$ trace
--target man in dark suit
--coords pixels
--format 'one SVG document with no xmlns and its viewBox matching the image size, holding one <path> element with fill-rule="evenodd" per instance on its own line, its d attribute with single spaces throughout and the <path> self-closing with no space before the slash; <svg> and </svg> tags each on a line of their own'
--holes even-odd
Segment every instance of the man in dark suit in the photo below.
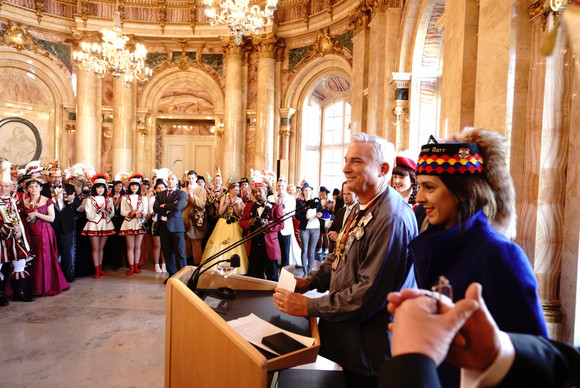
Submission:
<svg viewBox="0 0 580 388">
<path fill-rule="evenodd" d="M 281 257 L 280 246 L 278 242 L 278 232 L 284 228 L 284 223 L 280 223 L 247 242 L 246 248 L 249 262 L 248 275 L 254 277 L 263 279 L 265 275 L 268 280 L 278 281 L 278 269 L 277 262 Z M 247 230 L 251 233 L 263 226 L 282 218 L 283 214 L 282 206 L 276 203 L 267 202 L 267 195 L 268 189 L 267 185 L 261 182 L 257 182 L 252 190 L 252 194 L 256 200 L 255 202 L 246 206 L 243 213 L 240 222 L 241 229 Z"/>
<path fill-rule="evenodd" d="M 74 273 L 74 254 L 75 248 L 74 244 L 75 226 L 75 212 L 82 201 L 76 195 L 74 186 L 69 184 L 63 184 L 63 180 L 62 173 L 59 167 L 55 166 L 49 170 L 49 183 L 42 185 L 41 195 L 52 199 L 54 203 L 55 217 L 51 225 L 56 235 L 60 266 L 69 284 L 75 282 Z"/>
<path fill-rule="evenodd" d="M 570 387 L 580 385 L 580 349 L 557 341 L 551 341 L 543 337 L 526 334 L 505 333 L 500 331 L 488 310 L 483 299 L 481 285 L 474 283 L 466 291 L 465 298 L 454 305 L 441 301 L 426 290 L 406 290 L 388 295 L 389 309 L 394 315 L 394 323 L 389 326 L 392 331 L 392 359 L 387 361 L 380 375 L 380 387 L 415 388 L 440 388 L 436 367 L 445 359 L 455 365 L 462 368 L 462 385 L 470 386 L 523 387 Z M 461 336 L 459 341 L 456 336 L 459 331 Z"/>
<path fill-rule="evenodd" d="M 182 211 L 187 203 L 187 193 L 178 188 L 178 178 L 174 173 L 170 173 L 167 180 L 168 184 L 168 190 L 162 191 L 157 194 L 154 206 L 154 210 L 159 216 L 159 230 L 161 241 L 161 248 L 166 264 L 169 277 L 173 276 L 176 272 L 186 266 L 185 246 L 185 242 L 184 238 L 185 228 L 182 216 Z"/>
<path fill-rule="evenodd" d="M 348 220 L 351 214 L 353 214 L 356 212 L 358 204 L 358 196 L 347 187 L 346 182 L 343 182 L 341 192 L 343 197 L 344 205 L 346 205 L 335 211 L 335 216 L 328 233 L 329 238 L 331 241 L 331 246 L 330 253 L 334 250 L 335 243 L 341 230 Z"/>
</svg>

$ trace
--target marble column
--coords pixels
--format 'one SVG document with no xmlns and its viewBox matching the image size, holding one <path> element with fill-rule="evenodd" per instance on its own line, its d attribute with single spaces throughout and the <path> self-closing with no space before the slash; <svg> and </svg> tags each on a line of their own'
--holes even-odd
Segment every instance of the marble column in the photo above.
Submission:
<svg viewBox="0 0 580 388">
<path fill-rule="evenodd" d="M 478 0 L 467 0 L 450 2 L 446 5 L 445 16 L 445 27 L 443 47 L 447 48 L 443 54 L 443 68 L 441 82 L 441 136 L 446 137 L 451 134 L 459 132 L 464 126 L 473 125 L 473 118 L 475 94 L 475 79 L 477 55 L 478 11 Z"/>
<path fill-rule="evenodd" d="M 280 110 L 280 117 L 281 121 L 280 126 L 280 138 L 279 147 L 280 153 L 279 159 L 289 159 L 289 144 L 291 129 L 291 119 L 296 111 L 292 108 L 284 108 Z"/>
<path fill-rule="evenodd" d="M 98 170 L 100 167 L 100 154 L 99 149 L 101 113 L 102 99 L 100 93 L 101 89 L 98 85 L 102 82 L 97 75 L 91 71 L 85 71 L 78 69 L 77 74 L 77 102 L 76 125 L 75 137 L 76 149 L 76 158 L 75 163 L 83 163 L 89 166 L 93 166 Z"/>
<path fill-rule="evenodd" d="M 388 102 L 393 101 L 392 94 L 387 84 L 388 74 L 395 70 L 396 56 L 399 41 L 398 37 L 400 22 L 400 8 L 378 6 L 369 25 L 370 31 L 370 45 L 373 49 L 369 50 L 368 57 L 369 62 L 368 69 L 368 95 L 367 118 L 367 132 L 385 137 L 390 141 L 394 142 L 395 130 L 389 131 L 391 114 L 387 114 Z"/>
<path fill-rule="evenodd" d="M 474 125 L 503 133 L 511 140 L 514 131 L 516 145 L 520 144 L 526 125 L 525 118 L 527 107 L 527 100 L 529 69 L 530 43 L 529 3 L 514 0 L 498 2 L 494 0 L 481 0 L 479 6 L 479 23 L 477 49 L 477 64 L 475 98 Z M 517 163 L 520 168 L 522 163 Z"/>
<path fill-rule="evenodd" d="M 258 53 L 258 70 L 257 85 L 256 108 L 256 146 L 254 158 L 254 170 L 275 170 L 273 158 L 274 138 L 274 111 L 275 57 L 277 40 L 274 34 L 264 34 L 254 37 L 253 41 Z"/>
<path fill-rule="evenodd" d="M 222 42 L 222 47 L 224 51 L 226 60 L 226 75 L 224 114 L 223 151 L 223 163 L 221 170 L 224 177 L 228 177 L 232 176 L 235 180 L 243 176 L 245 168 L 244 164 L 245 144 L 245 130 L 243 108 L 243 103 L 244 97 L 242 79 L 242 47 L 236 45 L 232 37 L 227 37 Z"/>
<path fill-rule="evenodd" d="M 562 266 L 563 224 L 566 195 L 566 173 L 568 157 L 567 152 L 569 139 L 570 117 L 570 110 L 565 108 L 570 106 L 572 97 L 572 87 L 574 79 L 573 58 L 570 50 L 566 50 L 565 38 L 563 34 L 556 42 L 555 55 L 546 58 L 545 71 L 545 80 L 543 93 L 541 146 L 538 183 L 537 214 L 537 225 L 535 237 L 535 248 L 534 269 L 539 282 L 539 293 L 551 336 L 559 339 L 563 314 L 559 297 L 559 284 Z M 566 214 L 568 218 L 573 214 Z"/>
<path fill-rule="evenodd" d="M 112 169 L 111 173 L 114 175 L 118 172 L 129 172 L 133 171 L 135 167 L 133 159 L 134 140 L 136 131 L 136 106 L 134 98 L 134 91 L 135 85 L 125 87 L 123 77 L 113 80 L 113 123 L 112 158 Z"/>
<path fill-rule="evenodd" d="M 367 92 L 369 72 L 369 54 L 370 32 L 368 28 L 370 17 L 366 11 L 360 7 L 351 15 L 351 22 L 354 26 L 353 47 L 352 75 L 353 73 L 351 88 L 351 133 L 365 132 L 367 125 Z"/>
<path fill-rule="evenodd" d="M 392 73 L 393 78 L 391 82 L 394 86 L 394 92 L 392 91 L 389 93 L 395 95 L 395 107 L 392 111 L 392 113 L 395 117 L 395 131 L 394 142 L 396 150 L 404 150 L 409 148 L 409 89 L 411 77 L 411 73 Z"/>
</svg>

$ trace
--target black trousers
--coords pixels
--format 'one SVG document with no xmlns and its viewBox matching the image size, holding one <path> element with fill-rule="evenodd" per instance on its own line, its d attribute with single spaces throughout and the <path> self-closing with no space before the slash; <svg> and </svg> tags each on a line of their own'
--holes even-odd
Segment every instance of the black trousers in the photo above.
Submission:
<svg viewBox="0 0 580 388">
<path fill-rule="evenodd" d="M 289 264 L 290 247 L 291 241 L 291 235 L 284 236 L 279 231 L 278 234 L 278 241 L 280 246 L 281 254 L 281 260 L 280 267 L 283 267 Z"/>
<path fill-rule="evenodd" d="M 185 253 L 185 247 L 184 232 L 172 232 L 168 230 L 166 223 L 162 221 L 160 224 L 160 232 L 161 248 L 166 264 L 169 277 L 173 276 L 178 271 L 187 265 Z"/>
<path fill-rule="evenodd" d="M 252 240 L 251 244 L 250 253 L 248 258 L 249 262 L 247 275 L 258 278 L 264 279 L 264 275 L 269 280 L 278 281 L 278 268 L 276 259 L 273 261 L 269 259 L 267 252 L 265 243 L 262 238 L 262 241 L 258 241 Z"/>
<path fill-rule="evenodd" d="M 68 233 L 60 233 L 55 231 L 59 256 L 59 260 L 60 266 L 64 274 L 67 279 L 74 277 L 74 252 L 75 248 L 74 239 L 74 230 Z"/>
</svg>

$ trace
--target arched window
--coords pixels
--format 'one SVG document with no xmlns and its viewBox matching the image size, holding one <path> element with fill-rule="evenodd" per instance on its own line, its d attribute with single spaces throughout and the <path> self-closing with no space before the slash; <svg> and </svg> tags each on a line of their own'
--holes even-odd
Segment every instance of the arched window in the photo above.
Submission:
<svg viewBox="0 0 580 388">
<path fill-rule="evenodd" d="M 350 139 L 351 106 L 349 102 L 341 100 L 323 108 L 322 121 L 321 152 L 320 161 L 320 181 L 322 185 L 326 185 L 331 191 L 334 188 L 341 188 L 344 177 L 342 170 L 344 165 L 344 158 Z"/>
</svg>

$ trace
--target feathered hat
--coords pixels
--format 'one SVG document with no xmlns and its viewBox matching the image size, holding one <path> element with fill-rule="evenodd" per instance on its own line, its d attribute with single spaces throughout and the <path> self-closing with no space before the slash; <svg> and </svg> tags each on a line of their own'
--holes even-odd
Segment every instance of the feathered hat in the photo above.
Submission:
<svg viewBox="0 0 580 388">
<path fill-rule="evenodd" d="M 0 183 L 13 183 L 11 176 L 11 163 L 7 160 L 1 157 L 0 162 L 1 160 L 0 167 Z"/>
<path fill-rule="evenodd" d="M 154 169 L 152 170 L 156 177 L 156 179 L 162 179 L 166 184 L 169 174 L 171 173 L 170 169 L 166 168 L 162 168 L 160 169 Z"/>
<path fill-rule="evenodd" d="M 32 161 L 27 164 L 25 168 L 25 174 L 28 175 L 36 174 L 37 173 L 41 173 L 43 169 L 40 163 L 40 161 L 36 160 L 37 161 Z"/>
<path fill-rule="evenodd" d="M 105 174 L 103 173 L 98 173 L 94 175 L 91 180 L 93 184 L 93 185 L 100 184 L 107 186 L 107 178 Z"/>
<path fill-rule="evenodd" d="M 124 182 L 128 179 L 131 174 L 127 172 L 117 172 L 115 175 L 114 179 L 115 181 Z"/>
</svg>

